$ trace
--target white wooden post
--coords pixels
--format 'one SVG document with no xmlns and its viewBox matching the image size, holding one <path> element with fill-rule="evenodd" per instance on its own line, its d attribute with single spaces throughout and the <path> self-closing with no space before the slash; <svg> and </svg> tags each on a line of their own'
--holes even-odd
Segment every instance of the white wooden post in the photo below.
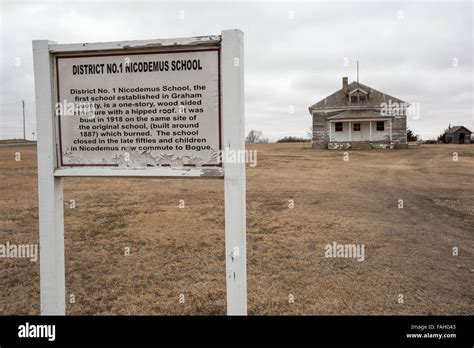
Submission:
<svg viewBox="0 0 474 348">
<path fill-rule="evenodd" d="M 352 123 L 353 122 L 349 121 L 349 141 L 352 141 Z"/>
<path fill-rule="evenodd" d="M 226 284 L 227 288 L 227 315 L 247 315 L 247 283 L 246 260 L 246 194 L 245 163 L 224 163 L 225 213 Z M 243 53 L 243 32 L 239 30 L 224 30 L 222 34 L 221 60 L 223 135 L 223 147 L 225 151 L 245 151 L 244 130 L 244 96 L 243 92 L 244 76 Z"/>
<path fill-rule="evenodd" d="M 35 79 L 37 130 L 38 184 L 39 206 L 40 258 L 40 291 L 41 315 L 65 315 L 65 276 L 64 253 L 64 228 L 63 205 L 63 178 L 53 176 L 56 165 L 55 151 L 54 98 L 52 80 L 53 62 L 50 54 L 48 44 L 55 44 L 46 40 L 33 41 L 33 48 Z"/>
<path fill-rule="evenodd" d="M 372 141 L 372 121 L 369 121 L 369 140 Z"/>
</svg>

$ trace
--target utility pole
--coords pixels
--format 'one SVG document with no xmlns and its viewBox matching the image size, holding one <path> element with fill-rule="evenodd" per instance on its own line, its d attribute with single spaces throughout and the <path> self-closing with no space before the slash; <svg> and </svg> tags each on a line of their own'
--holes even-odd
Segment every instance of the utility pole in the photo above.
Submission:
<svg viewBox="0 0 474 348">
<path fill-rule="evenodd" d="M 25 121 L 25 101 L 23 100 L 21 100 L 22 104 L 23 112 L 23 139 L 26 140 L 26 136 Z"/>
</svg>

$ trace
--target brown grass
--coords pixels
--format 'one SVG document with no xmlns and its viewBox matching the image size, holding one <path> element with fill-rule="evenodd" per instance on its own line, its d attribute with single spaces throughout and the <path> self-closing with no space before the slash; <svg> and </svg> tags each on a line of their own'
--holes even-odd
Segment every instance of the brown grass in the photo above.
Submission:
<svg viewBox="0 0 474 348">
<path fill-rule="evenodd" d="M 263 144 L 250 147 L 258 150 L 258 166 L 247 171 L 248 314 L 474 314 L 474 260 L 474 145 L 426 145 L 406 150 L 350 151 L 350 161 L 343 162 L 343 152 L 313 150 L 302 144 Z M 225 314 L 224 217 L 222 180 L 125 179 L 69 178 L 65 180 L 65 201 L 76 200 L 76 210 L 65 206 L 66 281 L 67 295 L 75 294 L 76 304 L 67 303 L 67 314 Z M 36 155 L 34 146 L 0 147 L 0 243 L 38 244 Z M 39 314 L 39 264 L 23 259 L 0 259 L 0 314 Z M 365 244 L 366 260 L 324 258 L 324 246 L 333 242 Z M 404 294 L 405 304 L 397 304 L 398 294 Z M 453 151 L 459 152 L 459 162 L 452 162 Z M 14 153 L 21 152 L 22 160 L 15 163 Z M 404 209 L 397 209 L 398 199 L 404 199 Z M 295 209 L 288 209 L 289 199 L 295 200 Z M 452 256 L 452 249 L 459 247 L 459 257 Z M 185 200 L 186 208 L 178 209 L 180 199 Z M 131 247 L 131 256 L 124 256 L 125 247 Z M 185 294 L 185 304 L 179 303 L 179 294 Z M 288 303 L 289 293 L 294 295 L 295 304 Z"/>
</svg>

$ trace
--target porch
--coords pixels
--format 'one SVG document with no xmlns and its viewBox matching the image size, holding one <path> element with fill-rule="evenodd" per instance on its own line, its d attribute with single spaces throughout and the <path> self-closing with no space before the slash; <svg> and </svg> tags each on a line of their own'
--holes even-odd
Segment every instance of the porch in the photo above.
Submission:
<svg viewBox="0 0 474 348">
<path fill-rule="evenodd" d="M 347 118 L 347 113 L 341 114 L 328 118 L 329 140 L 330 148 L 338 147 L 337 144 L 351 144 L 344 146 L 354 148 L 360 146 L 368 148 L 381 147 L 387 147 L 392 144 L 393 126 L 393 117 L 389 116 L 382 116 L 376 112 L 367 112 L 364 117 L 354 118 Z"/>
</svg>

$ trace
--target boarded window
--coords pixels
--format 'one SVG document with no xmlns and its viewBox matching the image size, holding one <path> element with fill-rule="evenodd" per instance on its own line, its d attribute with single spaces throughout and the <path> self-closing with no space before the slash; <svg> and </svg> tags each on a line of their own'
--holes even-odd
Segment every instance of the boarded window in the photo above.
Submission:
<svg viewBox="0 0 474 348">
<path fill-rule="evenodd" d="M 358 95 L 354 95 L 352 96 L 351 97 L 351 104 L 356 104 L 358 103 L 357 96 Z"/>
<path fill-rule="evenodd" d="M 376 130 L 379 131 L 383 131 L 385 130 L 384 123 L 385 125 L 384 121 L 378 121 L 376 124 Z"/>
<path fill-rule="evenodd" d="M 338 132 L 342 132 L 343 130 L 343 123 L 341 122 L 336 122 L 335 125 L 335 131 Z"/>
</svg>

